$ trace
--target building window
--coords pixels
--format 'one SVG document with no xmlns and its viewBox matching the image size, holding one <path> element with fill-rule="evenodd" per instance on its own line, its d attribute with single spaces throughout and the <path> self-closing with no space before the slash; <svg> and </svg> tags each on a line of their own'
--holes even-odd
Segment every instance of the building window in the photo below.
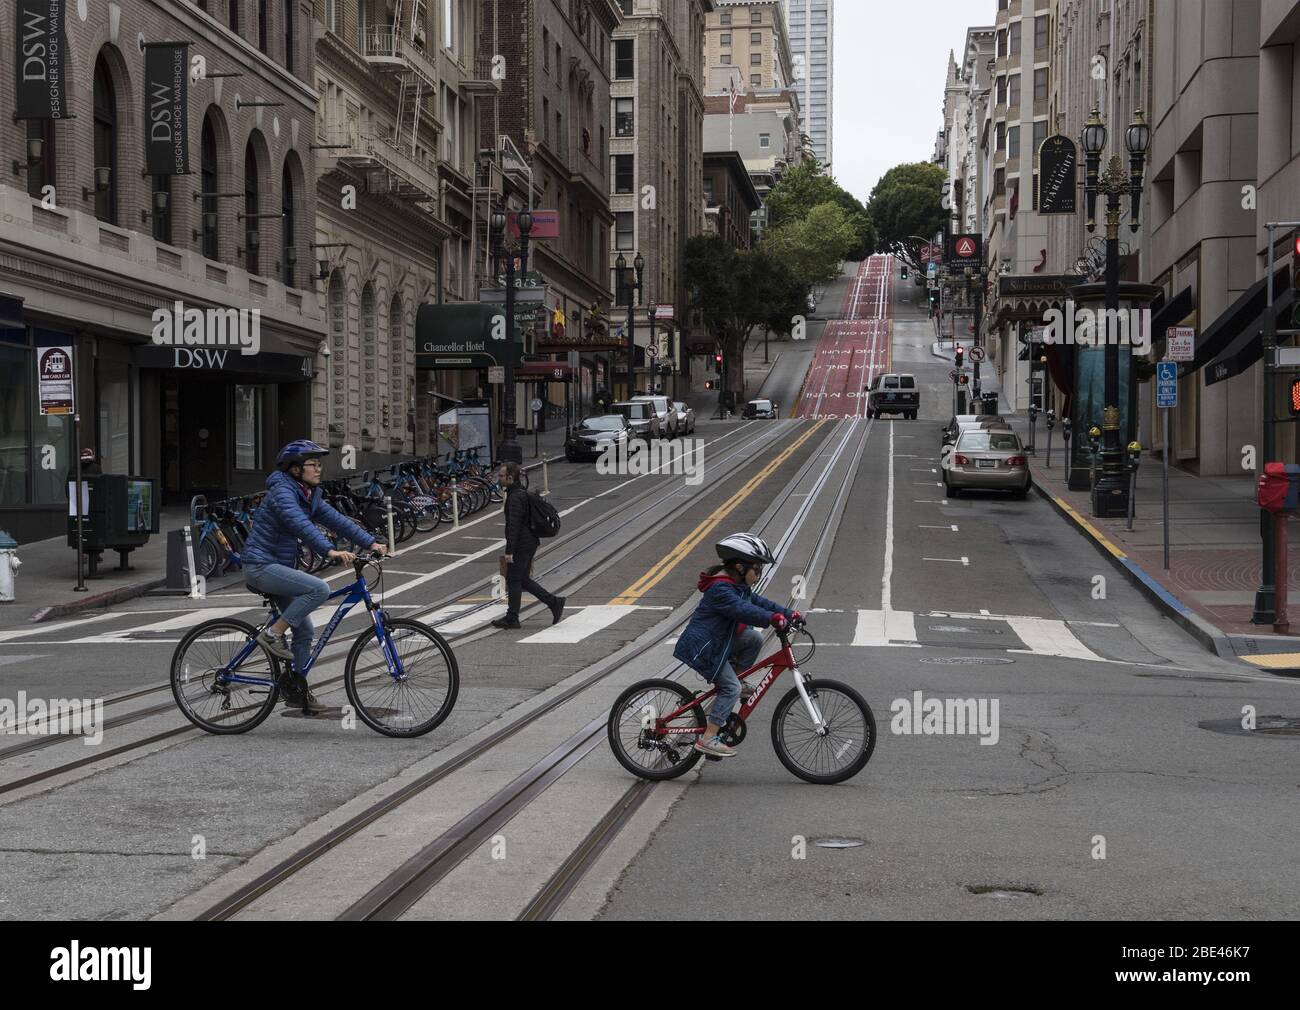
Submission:
<svg viewBox="0 0 1300 1010">
<path fill-rule="evenodd" d="M 408 399 L 404 377 L 406 360 L 405 320 L 402 301 L 400 295 L 395 294 L 390 302 L 389 315 L 390 395 L 390 417 L 389 430 L 391 435 L 404 439 L 407 426 Z"/>
<path fill-rule="evenodd" d="M 752 11 L 750 16 L 752 24 L 762 24 L 762 15 L 760 11 Z"/>
<path fill-rule="evenodd" d="M 342 271 L 336 268 L 331 274 L 328 291 L 330 338 L 331 347 L 330 374 L 334 389 L 332 399 L 332 415 L 329 422 L 331 428 L 343 433 L 345 426 L 345 399 L 347 388 L 344 378 L 347 368 L 347 300 Z"/>
<path fill-rule="evenodd" d="M 211 112 L 204 119 L 201 137 L 201 184 L 202 192 L 212 194 L 218 192 L 218 166 L 216 137 Z M 218 202 L 214 197 L 201 201 L 201 249 L 205 257 L 214 260 L 218 259 Z"/>
<path fill-rule="evenodd" d="M 1007 80 L 1007 92 L 1006 97 L 1008 106 L 1013 109 L 1019 109 L 1021 98 L 1021 74 L 1016 74 L 1011 76 Z"/>
<path fill-rule="evenodd" d="M 1047 120 L 1038 120 L 1033 123 L 1033 153 L 1036 158 L 1041 144 L 1045 141 L 1047 134 Z"/>
<path fill-rule="evenodd" d="M 631 194 L 634 190 L 634 156 L 630 154 L 619 154 L 613 156 L 614 193 L 619 194 Z"/>
<path fill-rule="evenodd" d="M 542 103 L 542 113 L 543 143 L 549 145 L 550 141 L 550 123 L 549 100 L 543 96 Z"/>
<path fill-rule="evenodd" d="M 265 54 L 269 54 L 270 30 L 267 8 L 267 0 L 258 0 L 259 50 Z"/>
<path fill-rule="evenodd" d="M 340 0 L 325 0 L 325 17 L 327 30 L 337 34 L 338 30 L 338 7 Z"/>
<path fill-rule="evenodd" d="M 712 205 L 715 199 L 714 194 L 714 182 L 712 176 L 708 176 L 703 179 L 704 185 L 704 194 L 707 204 Z"/>
<path fill-rule="evenodd" d="M 1034 98 L 1035 102 L 1045 102 L 1048 98 L 1048 72 L 1047 68 L 1041 68 L 1034 71 Z"/>
<path fill-rule="evenodd" d="M 731 65 L 732 60 L 731 58 L 731 54 L 727 53 L 720 54 L 720 63 L 723 65 Z"/>
<path fill-rule="evenodd" d="M 1009 26 L 1008 43 L 1008 51 L 1010 56 L 1018 56 L 1021 52 L 1021 21 L 1016 21 Z"/>
<path fill-rule="evenodd" d="M 731 44 L 731 33 L 724 33 L 720 35 L 719 45 L 729 47 Z"/>
<path fill-rule="evenodd" d="M 247 385 L 236 385 L 234 391 L 234 414 L 235 470 L 258 470 L 262 468 L 260 431 L 262 423 L 262 387 Z"/>
<path fill-rule="evenodd" d="M 231 30 L 238 35 L 240 30 L 239 21 L 239 0 L 228 0 L 228 23 Z"/>
<path fill-rule="evenodd" d="M 614 43 L 615 69 L 615 79 L 622 80 L 631 80 L 634 76 L 634 41 L 630 39 L 616 39 Z"/>
<path fill-rule="evenodd" d="M 101 54 L 97 59 L 94 72 L 93 99 L 94 169 L 107 168 L 109 172 L 109 184 L 107 189 L 101 190 L 96 188 L 94 198 L 96 218 L 117 225 L 117 171 L 116 144 L 118 123 L 114 88 L 105 57 Z"/>
<path fill-rule="evenodd" d="M 999 122 L 996 127 L 996 135 L 995 150 L 1000 152 L 1005 150 L 1006 144 L 1006 124 Z"/>
<path fill-rule="evenodd" d="M 634 245 L 634 212 L 616 212 L 616 250 L 632 250 Z"/>
<path fill-rule="evenodd" d="M 245 269 L 252 274 L 258 274 L 260 260 L 258 246 L 260 242 L 259 222 L 255 216 L 259 211 L 259 181 L 257 159 L 251 137 L 244 152 Z"/>
<path fill-rule="evenodd" d="M 720 15 L 720 25 L 724 27 L 731 27 L 731 12 L 722 12 Z"/>
<path fill-rule="evenodd" d="M 362 368 L 361 372 L 362 418 L 363 435 L 375 436 L 377 432 L 377 412 L 376 383 L 378 348 L 378 335 L 376 302 L 373 285 L 368 282 L 363 289 L 360 302 L 361 350 Z"/>
<path fill-rule="evenodd" d="M 996 168 L 994 176 L 994 182 L 993 193 L 995 197 L 1002 196 L 1005 185 L 1005 168 Z"/>
<path fill-rule="evenodd" d="M 765 149 L 770 148 L 771 142 L 771 135 L 768 133 L 759 133 L 759 147 Z"/>
<path fill-rule="evenodd" d="M 294 22 L 294 5 L 297 0 L 284 0 L 282 7 L 284 46 L 284 59 L 285 69 L 290 73 L 294 73 L 294 53 L 295 45 Z"/>
<path fill-rule="evenodd" d="M 1036 17 L 1034 23 L 1035 35 L 1034 46 L 1036 50 L 1046 49 L 1049 44 L 1049 16 L 1044 15 Z"/>
<path fill-rule="evenodd" d="M 1008 157 L 1012 159 L 1020 157 L 1020 129 L 1017 125 L 1009 129 L 1007 134 L 1008 152 Z"/>
<path fill-rule="evenodd" d="M 750 66 L 761 65 L 762 61 L 762 57 L 761 53 L 750 53 Z"/>
<path fill-rule="evenodd" d="M 295 287 L 295 261 L 297 256 L 294 205 L 294 183 L 288 160 L 282 169 L 282 254 L 281 258 L 283 283 L 288 287 Z"/>
<path fill-rule="evenodd" d="M 1007 103 L 1007 96 L 1008 92 L 1007 79 L 1005 76 L 999 76 L 997 80 L 996 93 L 996 100 L 995 105 L 1004 107 Z"/>
<path fill-rule="evenodd" d="M 542 32 L 543 46 L 543 71 L 549 71 L 550 65 L 550 34 L 548 29 L 544 27 Z"/>
<path fill-rule="evenodd" d="M 614 100 L 615 110 L 615 137 L 633 137 L 635 132 L 634 119 L 634 100 L 630 98 L 619 98 Z"/>
<path fill-rule="evenodd" d="M 751 32 L 750 38 L 752 44 L 761 44 L 763 40 L 762 32 L 754 31 L 756 32 Z"/>
<path fill-rule="evenodd" d="M 40 140 L 42 144 L 42 153 L 40 161 L 29 165 L 27 173 L 28 192 L 31 197 L 39 199 L 43 197 L 43 191 L 46 186 L 54 186 L 56 177 L 55 121 L 50 119 L 38 120 L 26 120 L 26 131 L 28 140 Z"/>
<path fill-rule="evenodd" d="M 1000 59 L 1006 57 L 1006 30 L 1002 29 L 997 32 L 996 49 L 996 58 Z"/>
<path fill-rule="evenodd" d="M 150 210 L 153 236 L 156 241 L 172 244 L 172 206 L 171 202 L 172 176 L 168 175 L 153 175 L 151 193 L 162 193 L 167 194 L 167 203 L 165 209 L 159 211 L 156 204 L 151 204 Z"/>
<path fill-rule="evenodd" d="M 564 133 L 562 113 L 558 111 L 555 114 L 556 135 L 555 140 L 556 149 L 559 153 L 567 156 L 567 138 Z"/>
<path fill-rule="evenodd" d="M 762 86 L 762 74 L 753 74 L 750 78 L 750 82 L 752 86 L 758 87 Z"/>
</svg>

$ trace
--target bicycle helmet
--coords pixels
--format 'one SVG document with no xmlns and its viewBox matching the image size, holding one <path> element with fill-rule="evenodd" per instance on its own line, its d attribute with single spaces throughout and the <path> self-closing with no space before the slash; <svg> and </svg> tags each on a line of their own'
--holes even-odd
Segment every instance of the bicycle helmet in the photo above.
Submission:
<svg viewBox="0 0 1300 1010">
<path fill-rule="evenodd" d="M 281 449 L 276 458 L 276 464 L 279 469 L 286 470 L 292 465 L 303 463 L 307 458 L 321 457 L 329 455 L 329 450 L 307 439 L 298 439 L 290 442 Z"/>
<path fill-rule="evenodd" d="M 722 562 L 742 562 L 754 564 L 775 564 L 775 558 L 765 541 L 748 533 L 736 533 L 728 536 L 714 546 Z"/>
</svg>

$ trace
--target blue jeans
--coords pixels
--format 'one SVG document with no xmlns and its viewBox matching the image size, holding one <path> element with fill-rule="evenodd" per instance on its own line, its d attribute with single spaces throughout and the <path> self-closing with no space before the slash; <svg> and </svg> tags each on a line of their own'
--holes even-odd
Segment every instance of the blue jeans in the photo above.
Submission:
<svg viewBox="0 0 1300 1010">
<path fill-rule="evenodd" d="M 730 664 L 725 663 L 713 682 L 718 692 L 708 714 L 708 719 L 721 726 L 725 723 L 741 694 L 741 685 L 737 673 L 748 669 L 756 663 L 762 644 L 762 635 L 760 630 L 753 628 L 747 629 L 735 637 L 729 658 Z"/>
<path fill-rule="evenodd" d="M 324 603 L 331 593 L 325 580 L 281 564 L 246 564 L 244 570 L 248 587 L 272 596 L 281 616 L 293 630 L 291 646 L 295 669 L 300 675 L 305 669 L 310 656 L 314 628 L 310 618 L 311 612 Z"/>
</svg>

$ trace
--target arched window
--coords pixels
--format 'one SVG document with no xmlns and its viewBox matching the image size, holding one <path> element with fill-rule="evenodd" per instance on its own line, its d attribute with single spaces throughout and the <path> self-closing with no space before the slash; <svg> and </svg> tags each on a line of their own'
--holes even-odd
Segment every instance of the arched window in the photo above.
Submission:
<svg viewBox="0 0 1300 1010">
<path fill-rule="evenodd" d="M 201 136 L 201 192 L 210 194 L 218 192 L 218 162 L 216 132 L 210 111 L 204 118 Z M 201 200 L 201 249 L 205 257 L 215 260 L 219 258 L 218 231 L 219 227 L 218 202 L 215 198 Z"/>
<path fill-rule="evenodd" d="M 331 354 L 330 363 L 330 381 L 332 385 L 330 419 L 330 427 L 342 434 L 345 430 L 346 392 L 345 382 L 347 349 L 347 302 L 342 270 L 336 269 L 331 274 L 328 289 L 328 305 Z"/>
<path fill-rule="evenodd" d="M 363 434 L 374 436 L 377 432 L 376 362 L 378 351 L 378 340 L 376 310 L 376 301 L 372 284 L 367 283 L 363 289 L 360 306 L 361 326 L 362 391 L 362 422 Z"/>
<path fill-rule="evenodd" d="M 118 124 L 115 91 L 106 59 L 101 52 L 95 64 L 93 94 L 95 194 L 95 214 L 98 219 L 117 225 L 118 218 L 117 195 L 117 134 Z M 99 187 L 100 169 L 108 169 L 108 186 L 104 190 Z"/>
<path fill-rule="evenodd" d="M 389 370 L 390 434 L 399 439 L 406 439 L 407 404 L 406 400 L 405 373 L 406 352 L 405 323 L 401 294 L 394 294 L 389 307 Z"/>
<path fill-rule="evenodd" d="M 284 0 L 282 7 L 284 46 L 284 62 L 285 68 L 289 73 L 294 73 L 294 51 L 295 47 L 294 26 L 294 5 L 297 0 Z"/>
<path fill-rule="evenodd" d="M 246 146 L 244 157 L 245 231 L 245 268 L 249 273 L 256 274 L 260 272 L 259 246 L 260 242 L 259 222 L 256 216 L 259 212 L 259 195 L 258 186 L 259 178 L 257 156 L 251 137 Z"/>
<path fill-rule="evenodd" d="M 294 287 L 296 274 L 295 263 L 297 256 L 294 209 L 294 188 L 293 177 L 287 159 L 282 171 L 281 189 L 282 193 L 282 282 L 289 287 Z"/>
</svg>

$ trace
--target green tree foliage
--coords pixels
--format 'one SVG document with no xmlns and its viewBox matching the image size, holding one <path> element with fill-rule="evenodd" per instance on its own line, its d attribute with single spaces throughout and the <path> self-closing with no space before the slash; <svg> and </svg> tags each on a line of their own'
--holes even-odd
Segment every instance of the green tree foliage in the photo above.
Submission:
<svg viewBox="0 0 1300 1010">
<path fill-rule="evenodd" d="M 878 248 L 894 250 L 901 260 L 918 273 L 925 273 L 920 254 L 921 239 L 928 241 L 943 228 L 947 215 L 942 206 L 942 188 L 947 175 L 942 167 L 928 163 L 911 163 L 895 166 L 884 175 L 873 190 L 867 209 L 875 230 Z"/>
<path fill-rule="evenodd" d="M 815 205 L 807 214 L 769 230 L 762 243 L 762 248 L 768 255 L 784 264 L 806 291 L 819 292 L 840 276 L 843 262 L 855 248 L 858 240 L 851 218 L 837 203 L 827 202 Z"/>
<path fill-rule="evenodd" d="M 810 153 L 800 164 L 788 170 L 769 194 L 767 201 L 769 227 L 775 227 L 807 217 L 814 207 L 827 203 L 835 204 L 844 211 L 855 234 L 855 243 L 848 252 L 846 258 L 856 260 L 864 259 L 876 250 L 875 229 L 866 208 L 850 193 L 842 188 L 817 160 Z"/>
</svg>

